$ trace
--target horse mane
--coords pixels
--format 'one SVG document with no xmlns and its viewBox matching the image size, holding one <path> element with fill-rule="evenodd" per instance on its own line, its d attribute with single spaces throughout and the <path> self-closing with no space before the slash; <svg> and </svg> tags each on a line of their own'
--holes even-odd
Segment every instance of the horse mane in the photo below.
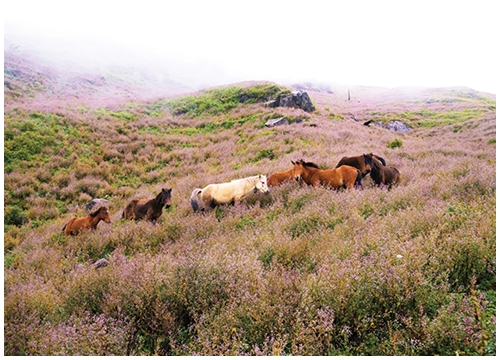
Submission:
<svg viewBox="0 0 500 360">
<path fill-rule="evenodd" d="M 316 164 L 312 162 L 305 162 L 305 161 L 301 159 L 299 162 L 304 166 L 310 167 L 314 168 L 319 169 L 321 168 Z"/>
<path fill-rule="evenodd" d="M 373 162 L 375 168 L 379 169 L 383 167 L 384 166 L 382 162 L 380 160 L 379 161 L 377 156 L 376 156 L 372 158 Z"/>
<path fill-rule="evenodd" d="M 383 166 L 386 166 L 386 162 L 385 159 L 377 155 L 373 155 L 377 157 L 380 162 L 381 162 Z"/>
<path fill-rule="evenodd" d="M 97 216 L 102 209 L 107 209 L 104 207 L 100 207 L 100 208 L 93 212 L 89 214 L 89 215 L 93 217 Z"/>
<path fill-rule="evenodd" d="M 386 162 L 385 159 L 380 156 L 376 155 L 372 153 L 369 153 L 368 156 L 372 156 L 370 157 L 375 158 L 379 160 L 383 166 L 386 166 Z"/>
</svg>

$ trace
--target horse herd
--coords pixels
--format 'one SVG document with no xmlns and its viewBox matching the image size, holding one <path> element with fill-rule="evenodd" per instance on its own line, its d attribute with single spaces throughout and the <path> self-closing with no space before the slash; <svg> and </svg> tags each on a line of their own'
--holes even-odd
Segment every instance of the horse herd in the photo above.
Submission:
<svg viewBox="0 0 500 360">
<path fill-rule="evenodd" d="M 269 193 L 269 186 L 278 186 L 286 182 L 294 181 L 315 187 L 323 186 L 335 189 L 345 189 L 362 188 L 361 180 L 369 173 L 371 178 L 377 186 L 384 185 L 389 189 L 400 182 L 401 178 L 400 172 L 395 167 L 386 165 L 386 161 L 381 157 L 371 153 L 352 157 L 343 157 L 334 169 L 322 170 L 314 163 L 301 160 L 292 161 L 293 167 L 289 171 L 273 173 L 268 179 L 265 175 L 258 175 L 219 184 L 210 184 L 203 188 L 197 188 L 193 190 L 190 199 L 191 206 L 194 211 L 202 211 L 210 209 L 218 205 L 231 204 L 239 202 L 247 195 L 253 192 Z M 155 198 L 148 200 L 131 200 L 122 212 L 122 219 L 129 220 L 148 220 L 154 222 L 161 216 L 163 208 L 169 208 L 171 204 L 171 195 L 172 189 L 163 189 Z M 62 229 L 65 235 L 76 235 L 86 229 L 95 229 L 100 221 L 110 223 L 111 219 L 108 207 L 102 206 L 87 216 L 79 218 L 75 217 L 69 220 Z"/>
</svg>

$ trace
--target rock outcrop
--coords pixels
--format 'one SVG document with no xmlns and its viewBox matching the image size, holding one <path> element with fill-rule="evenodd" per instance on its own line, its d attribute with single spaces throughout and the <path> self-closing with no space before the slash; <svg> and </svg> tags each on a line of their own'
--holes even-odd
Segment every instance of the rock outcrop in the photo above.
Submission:
<svg viewBox="0 0 500 360">
<path fill-rule="evenodd" d="M 307 112 L 312 112 L 316 110 L 307 92 L 297 91 L 290 94 L 284 94 L 280 95 L 277 99 L 268 103 L 269 107 L 289 107 L 298 108 L 303 110 Z"/>
<path fill-rule="evenodd" d="M 405 133 L 409 132 L 412 128 L 412 127 L 400 121 L 396 120 L 395 121 L 391 121 L 386 123 L 379 121 L 372 123 L 375 125 L 386 129 L 394 132 Z"/>
</svg>

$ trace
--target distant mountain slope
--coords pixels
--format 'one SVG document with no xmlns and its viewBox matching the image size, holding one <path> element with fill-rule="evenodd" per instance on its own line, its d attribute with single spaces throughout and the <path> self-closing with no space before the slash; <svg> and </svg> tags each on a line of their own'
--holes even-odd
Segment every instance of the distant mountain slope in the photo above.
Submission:
<svg viewBox="0 0 500 360">
<path fill-rule="evenodd" d="M 126 101 L 144 99 L 160 96 L 169 96 L 188 92 L 194 89 L 169 79 L 163 74 L 159 74 L 151 70 L 140 70 L 121 67 L 107 67 L 92 73 L 49 63 L 10 48 L 4 51 L 4 84 L 5 106 L 7 108 L 15 103 L 27 103 L 69 101 L 79 104 L 103 106 L 115 101 Z"/>
</svg>

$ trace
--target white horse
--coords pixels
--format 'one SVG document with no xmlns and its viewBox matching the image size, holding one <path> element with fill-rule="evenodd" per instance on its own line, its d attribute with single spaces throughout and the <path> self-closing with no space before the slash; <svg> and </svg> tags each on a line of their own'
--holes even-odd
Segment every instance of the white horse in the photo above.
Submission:
<svg viewBox="0 0 500 360">
<path fill-rule="evenodd" d="M 202 211 L 219 205 L 239 202 L 247 195 L 253 191 L 255 193 L 259 191 L 265 194 L 270 193 L 267 184 L 267 179 L 265 175 L 257 175 L 251 177 L 235 180 L 226 183 L 216 184 L 211 184 L 202 189 L 198 188 L 194 189 L 190 199 L 192 207 L 194 211 L 200 210 Z"/>
</svg>

